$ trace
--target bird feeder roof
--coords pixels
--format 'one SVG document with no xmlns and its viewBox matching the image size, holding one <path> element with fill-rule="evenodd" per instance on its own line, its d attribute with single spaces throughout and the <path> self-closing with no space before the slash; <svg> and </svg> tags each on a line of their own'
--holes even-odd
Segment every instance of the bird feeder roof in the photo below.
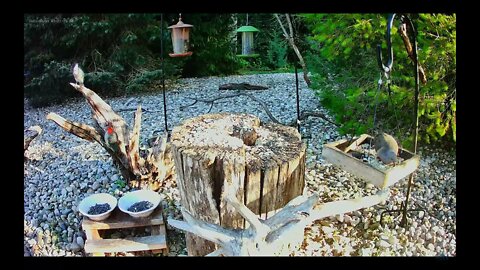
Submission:
<svg viewBox="0 0 480 270">
<path fill-rule="evenodd" d="M 193 27 L 193 25 L 183 23 L 180 19 L 177 24 L 167 27 L 170 29 L 177 28 L 184 28 Z"/>
<path fill-rule="evenodd" d="M 258 32 L 261 31 L 256 28 L 252 26 L 243 26 L 239 28 L 235 31 L 238 32 Z"/>
</svg>

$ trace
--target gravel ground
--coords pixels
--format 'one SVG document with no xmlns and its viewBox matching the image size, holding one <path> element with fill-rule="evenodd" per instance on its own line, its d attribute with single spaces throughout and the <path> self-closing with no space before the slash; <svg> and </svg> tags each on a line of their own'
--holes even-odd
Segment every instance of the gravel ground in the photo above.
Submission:
<svg viewBox="0 0 480 270">
<path fill-rule="evenodd" d="M 129 190 L 114 167 L 108 155 L 100 145 L 88 142 L 66 132 L 51 121 L 44 119 L 49 112 L 54 112 L 69 120 L 92 124 L 90 108 L 83 98 L 65 104 L 37 109 L 30 108 L 26 101 L 24 111 L 24 128 L 39 124 L 44 132 L 32 142 L 26 154 L 29 159 L 24 164 L 24 256 L 84 256 L 85 235 L 80 226 L 82 217 L 77 208 L 80 201 L 91 193 L 107 192 L 119 198 Z M 411 195 L 410 206 L 427 208 L 428 212 L 412 213 L 409 226 L 405 228 L 399 227 L 398 217 L 388 215 L 384 219 L 384 226 L 380 226 L 380 214 L 385 209 L 396 209 L 405 198 L 407 178 L 391 187 L 389 200 L 383 204 L 342 215 L 319 220 L 306 228 L 304 244 L 293 256 L 456 256 L 456 154 L 420 144 L 419 149 L 421 160 Z M 244 82 L 268 86 L 268 90 L 248 91 L 266 104 L 274 116 L 283 123 L 291 122 L 296 116 L 294 74 L 267 74 L 256 75 L 183 79 L 167 93 L 169 130 L 185 119 L 206 113 L 211 105 L 200 101 L 190 107 L 182 107 L 194 103 L 189 97 L 208 99 L 235 92 L 218 90 L 219 84 Z M 308 138 L 306 181 L 308 193 L 318 193 L 323 202 L 360 197 L 378 192 L 377 188 L 326 162 L 321 158 L 322 144 L 341 139 L 334 126 L 318 118 L 309 118 L 302 125 L 302 135 Z M 164 130 L 163 99 L 161 93 L 137 95 L 130 105 L 142 104 L 142 108 L 156 112 L 145 112 L 142 116 L 141 140 L 145 142 L 157 130 Z M 245 96 L 216 101 L 210 112 L 246 112 L 259 116 L 262 121 L 271 121 L 259 104 Z M 161 190 L 166 217 L 181 218 L 179 211 L 179 194 L 174 181 L 167 183 Z M 186 256 L 184 233 L 167 225 L 169 256 Z M 300 89 L 301 110 L 317 110 L 326 114 L 311 91 L 301 79 Z M 123 107 L 130 97 L 105 99 L 115 111 Z M 149 231 L 117 230 L 110 237 L 137 235 Z M 148 252 L 109 254 L 113 256 L 153 256 Z M 130 125 L 133 120 L 133 111 L 121 111 L 120 113 Z"/>
</svg>

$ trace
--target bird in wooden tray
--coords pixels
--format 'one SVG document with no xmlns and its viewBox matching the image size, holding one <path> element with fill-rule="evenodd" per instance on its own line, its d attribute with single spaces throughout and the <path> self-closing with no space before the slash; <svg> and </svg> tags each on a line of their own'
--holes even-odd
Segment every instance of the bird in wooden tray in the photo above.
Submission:
<svg viewBox="0 0 480 270">
<path fill-rule="evenodd" d="M 76 63 L 73 69 L 73 75 L 75 80 L 77 84 L 82 85 L 83 85 L 84 81 L 84 74 L 83 70 L 79 67 L 78 63 Z"/>
<path fill-rule="evenodd" d="M 398 150 L 399 148 L 396 140 L 390 135 L 386 133 L 382 132 L 374 138 L 374 144 L 377 155 L 377 156 L 383 163 L 388 164 L 394 163 L 394 165 L 397 161 Z"/>
</svg>

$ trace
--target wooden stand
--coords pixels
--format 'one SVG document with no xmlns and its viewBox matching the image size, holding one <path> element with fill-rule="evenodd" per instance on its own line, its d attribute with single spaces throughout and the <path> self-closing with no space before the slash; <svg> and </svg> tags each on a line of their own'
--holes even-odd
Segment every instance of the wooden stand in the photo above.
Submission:
<svg viewBox="0 0 480 270">
<path fill-rule="evenodd" d="M 152 250 L 153 253 L 159 253 L 168 254 L 168 249 L 166 243 L 166 231 L 161 206 L 158 206 L 156 210 L 149 216 L 144 218 L 134 218 L 116 208 L 112 213 L 110 217 L 101 221 L 94 221 L 84 217 L 82 223 L 82 227 L 86 234 L 85 253 L 92 253 L 93 256 L 103 256 L 107 253 L 116 252 L 126 252 Z M 136 237 L 125 239 L 103 239 L 98 232 L 102 230 L 117 229 L 139 227 L 151 226 L 151 236 Z"/>
</svg>

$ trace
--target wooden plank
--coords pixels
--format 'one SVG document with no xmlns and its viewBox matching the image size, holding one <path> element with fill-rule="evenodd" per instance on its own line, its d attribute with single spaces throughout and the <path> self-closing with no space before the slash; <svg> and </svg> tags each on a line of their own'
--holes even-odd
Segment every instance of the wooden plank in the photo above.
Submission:
<svg viewBox="0 0 480 270">
<path fill-rule="evenodd" d="M 385 175 L 385 179 L 382 187 L 386 187 L 391 186 L 398 182 L 400 180 L 414 172 L 418 167 L 419 165 L 420 160 L 418 155 L 414 155 L 413 157 L 392 168 L 387 170 Z"/>
<path fill-rule="evenodd" d="M 151 235 L 165 235 L 165 226 L 161 225 L 159 226 L 151 226 Z M 156 249 L 152 250 L 152 252 L 153 254 L 164 253 L 164 249 Z"/>
<path fill-rule="evenodd" d="M 165 235 L 155 235 L 153 236 L 139 237 L 128 239 L 103 239 L 93 240 L 87 239 L 85 245 L 85 252 L 89 253 L 100 252 L 127 252 L 160 249 L 166 248 L 166 239 Z"/>
<path fill-rule="evenodd" d="M 150 216 L 143 218 L 134 218 L 127 214 L 122 212 L 117 208 L 113 211 L 110 217 L 105 220 L 99 221 L 94 221 L 84 217 L 82 223 L 82 227 L 84 230 L 99 229 L 111 229 L 126 228 L 147 226 L 164 224 L 162 213 L 162 207 L 159 205 Z"/>
<path fill-rule="evenodd" d="M 95 229 L 86 229 L 85 232 L 87 240 L 91 239 L 92 240 L 97 240 L 102 239 L 100 235 L 99 236 L 99 231 Z M 105 253 L 101 252 L 93 252 L 93 254 L 92 255 L 96 257 L 101 257 L 105 256 Z"/>
</svg>

